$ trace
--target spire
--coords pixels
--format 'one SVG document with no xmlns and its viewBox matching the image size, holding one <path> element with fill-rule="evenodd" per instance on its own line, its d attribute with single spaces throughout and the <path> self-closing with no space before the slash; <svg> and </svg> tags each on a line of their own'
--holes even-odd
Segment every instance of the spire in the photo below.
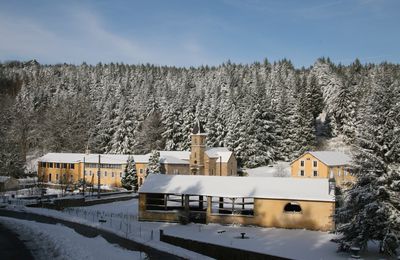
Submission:
<svg viewBox="0 0 400 260">
<path fill-rule="evenodd" d="M 203 125 L 198 118 L 197 118 L 193 128 L 192 134 L 205 134 L 205 131 Z"/>
</svg>

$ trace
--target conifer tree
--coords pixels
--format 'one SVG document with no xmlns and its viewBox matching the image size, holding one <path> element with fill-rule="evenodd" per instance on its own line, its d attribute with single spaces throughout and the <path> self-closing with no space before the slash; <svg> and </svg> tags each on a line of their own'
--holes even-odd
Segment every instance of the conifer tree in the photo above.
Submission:
<svg viewBox="0 0 400 260">
<path fill-rule="evenodd" d="M 339 209 L 336 215 L 337 229 L 343 236 L 339 239 L 341 249 L 347 249 L 353 245 L 365 249 L 369 241 L 380 241 L 380 251 L 389 255 L 396 255 L 396 250 L 400 245 L 400 170 L 399 166 L 400 156 L 400 112 L 399 106 L 400 88 L 399 81 L 391 78 L 392 72 L 386 67 L 375 82 L 367 108 L 364 112 L 363 123 L 359 129 L 357 137 L 357 150 L 354 156 L 354 168 L 353 173 L 356 178 L 356 182 L 345 194 L 345 202 L 343 207 Z"/>
<path fill-rule="evenodd" d="M 161 172 L 160 154 L 157 150 L 153 150 L 149 158 L 149 162 L 148 167 L 150 175 L 151 174 L 160 174 Z"/>
<path fill-rule="evenodd" d="M 138 188 L 138 181 L 136 171 L 136 164 L 133 157 L 131 156 L 129 156 L 127 162 L 124 172 L 124 176 L 122 177 L 121 182 L 123 187 L 129 190 L 134 190 L 132 191 L 136 192 Z"/>
</svg>

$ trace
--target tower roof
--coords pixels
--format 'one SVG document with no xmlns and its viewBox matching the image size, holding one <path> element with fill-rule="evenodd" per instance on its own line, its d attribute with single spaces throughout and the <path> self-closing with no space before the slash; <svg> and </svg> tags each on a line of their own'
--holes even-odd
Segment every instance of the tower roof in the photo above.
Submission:
<svg viewBox="0 0 400 260">
<path fill-rule="evenodd" d="M 204 129 L 203 125 L 198 118 L 197 120 L 196 118 L 196 121 L 193 128 L 192 133 L 193 134 L 204 134 L 206 133 Z"/>
</svg>

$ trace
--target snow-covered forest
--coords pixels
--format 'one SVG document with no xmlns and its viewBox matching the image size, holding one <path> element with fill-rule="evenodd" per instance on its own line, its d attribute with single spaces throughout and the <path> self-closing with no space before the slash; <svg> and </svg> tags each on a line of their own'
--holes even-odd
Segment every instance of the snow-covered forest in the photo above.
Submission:
<svg viewBox="0 0 400 260">
<path fill-rule="evenodd" d="M 87 147 L 93 152 L 143 154 L 155 149 L 170 150 L 185 150 L 189 148 L 190 132 L 197 116 L 203 122 L 209 135 L 207 141 L 209 146 L 225 146 L 234 151 L 241 165 L 249 167 L 264 165 L 276 160 L 290 160 L 306 150 L 318 148 L 322 140 L 339 135 L 349 144 L 353 144 L 357 131 L 367 115 L 373 113 L 369 100 L 390 88 L 392 89 L 390 105 L 385 106 L 387 115 L 398 116 L 400 97 L 399 92 L 400 66 L 393 64 L 361 64 L 358 60 L 347 66 L 334 64 L 329 59 L 321 58 L 308 68 L 295 69 L 288 59 L 272 63 L 267 62 L 246 65 L 227 62 L 217 67 L 180 68 L 149 65 L 101 64 L 93 65 L 41 65 L 35 61 L 25 62 L 7 62 L 0 65 L 0 150 L 2 161 L 23 161 L 29 153 L 62 152 L 83 152 Z"/>
</svg>

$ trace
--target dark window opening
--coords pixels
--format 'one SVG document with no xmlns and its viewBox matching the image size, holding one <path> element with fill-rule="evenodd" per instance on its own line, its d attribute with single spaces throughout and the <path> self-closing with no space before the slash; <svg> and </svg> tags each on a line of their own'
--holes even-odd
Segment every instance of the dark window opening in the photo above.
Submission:
<svg viewBox="0 0 400 260">
<path fill-rule="evenodd" d="M 300 164 L 301 167 L 304 167 L 304 161 L 301 161 Z"/>
<path fill-rule="evenodd" d="M 287 213 L 298 213 L 302 211 L 302 210 L 299 204 L 295 203 L 287 203 L 284 208 L 284 212 Z"/>
<path fill-rule="evenodd" d="M 316 167 L 317 167 L 317 161 L 313 161 L 313 166 Z"/>
<path fill-rule="evenodd" d="M 74 169 L 74 164 L 70 164 L 70 169 Z"/>
</svg>

